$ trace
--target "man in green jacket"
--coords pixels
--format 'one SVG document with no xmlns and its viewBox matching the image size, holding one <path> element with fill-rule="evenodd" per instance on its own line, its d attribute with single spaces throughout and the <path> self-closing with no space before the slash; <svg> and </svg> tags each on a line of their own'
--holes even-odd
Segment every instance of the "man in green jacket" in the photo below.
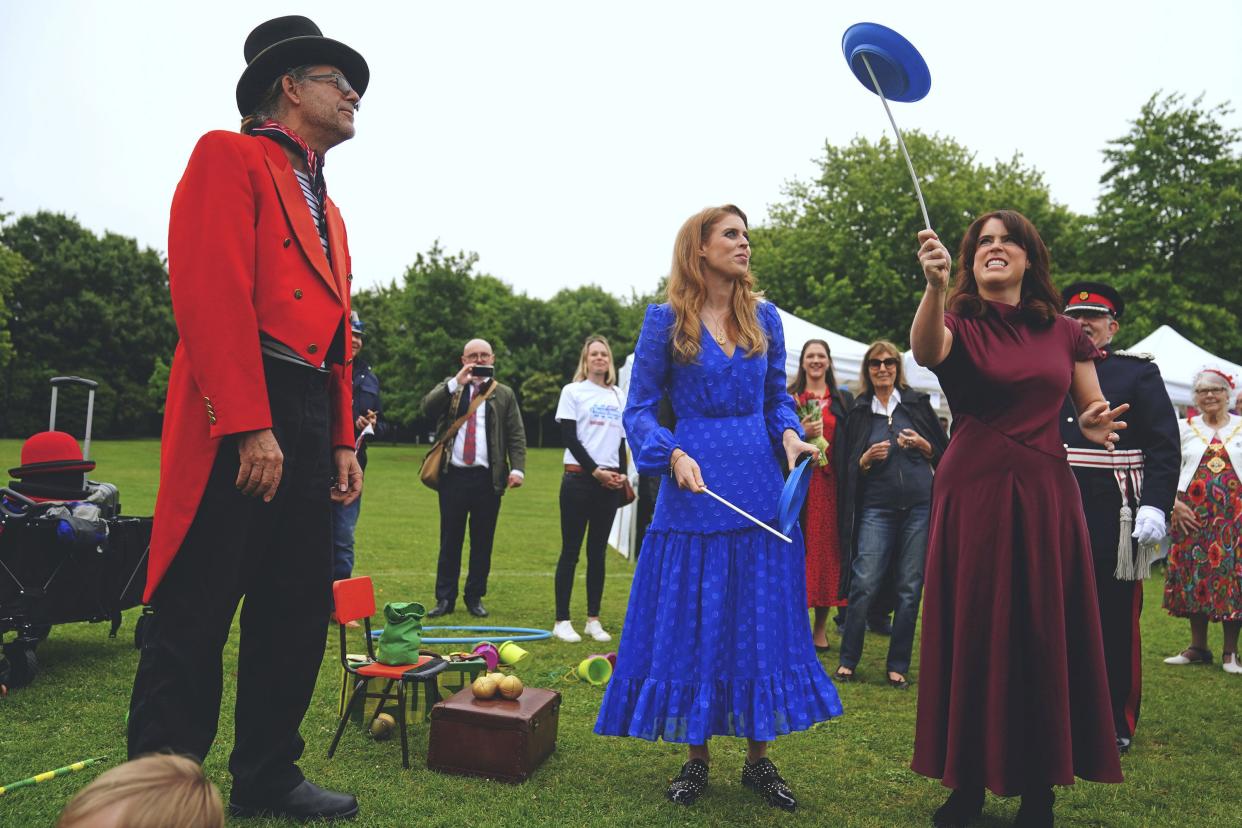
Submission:
<svg viewBox="0 0 1242 828">
<path fill-rule="evenodd" d="M 470 555 L 464 591 L 465 606 L 472 615 L 481 618 L 489 615 L 481 600 L 486 593 L 494 535 L 502 496 L 506 489 L 520 487 L 524 480 L 526 439 L 520 411 L 512 389 L 494 379 L 494 354 L 488 342 L 474 338 L 464 345 L 459 373 L 438 384 L 422 399 L 423 414 L 436 420 L 436 437 L 440 440 L 457 419 L 467 414 L 473 399 L 485 395 L 485 399 L 457 431 L 447 449 L 439 486 L 440 546 L 435 592 L 436 604 L 426 615 L 433 618 L 453 612 L 456 600 L 467 521 L 470 528 Z"/>
</svg>

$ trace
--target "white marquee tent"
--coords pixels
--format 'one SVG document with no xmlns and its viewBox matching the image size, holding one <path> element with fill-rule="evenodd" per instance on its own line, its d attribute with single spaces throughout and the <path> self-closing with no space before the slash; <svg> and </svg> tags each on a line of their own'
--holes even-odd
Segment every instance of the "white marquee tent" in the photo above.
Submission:
<svg viewBox="0 0 1242 828">
<path fill-rule="evenodd" d="M 1160 370 L 1171 400 L 1176 406 L 1185 407 L 1191 403 L 1191 388 L 1195 374 L 1207 367 L 1217 368 L 1237 378 L 1242 375 L 1242 367 L 1216 356 L 1187 339 L 1168 325 L 1162 325 L 1148 336 L 1126 350 L 1136 352 L 1152 353 Z"/>
</svg>

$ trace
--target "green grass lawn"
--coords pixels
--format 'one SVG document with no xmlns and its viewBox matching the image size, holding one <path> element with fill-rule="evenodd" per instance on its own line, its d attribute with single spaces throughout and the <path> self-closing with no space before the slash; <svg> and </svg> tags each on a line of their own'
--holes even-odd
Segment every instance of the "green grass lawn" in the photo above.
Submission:
<svg viewBox="0 0 1242 828">
<path fill-rule="evenodd" d="M 520 786 L 436 774 L 425 769 L 427 730 L 423 724 L 411 729 L 411 770 L 401 769 L 399 741 L 375 742 L 351 727 L 332 761 L 325 754 L 334 728 L 339 680 L 336 630 L 324 624 L 328 644 L 314 700 L 302 730 L 308 746 L 301 766 L 314 782 L 356 793 L 362 803 L 358 826 L 705 825 L 756 823 L 855 826 L 925 825 L 947 791 L 909 770 L 917 692 L 894 692 L 883 682 L 886 639 L 870 635 L 859 671 L 862 681 L 839 688 L 847 714 L 834 722 L 779 739 L 771 755 L 801 801 L 796 816 L 768 808 L 738 782 L 745 744 L 739 739 L 715 739 L 711 789 L 697 805 L 688 809 L 666 803 L 662 792 L 684 758 L 681 746 L 592 735 L 602 689 L 560 679 L 578 660 L 604 645 L 542 642 L 528 646 L 533 655 L 516 670 L 528 685 L 555 688 L 564 694 L 557 751 L 530 781 Z M 1058 824 L 1066 826 L 1219 826 L 1240 824 L 1238 752 L 1242 745 L 1242 682 L 1217 668 L 1170 668 L 1160 660 L 1187 644 L 1187 627 L 1160 610 L 1161 580 L 1147 583 L 1143 621 L 1145 681 L 1143 717 L 1134 751 L 1122 761 L 1128 781 L 1118 786 L 1083 783 L 1058 791 Z M 119 763 L 125 757 L 125 715 L 138 654 L 131 645 L 135 609 L 116 640 L 108 640 L 106 624 L 58 626 L 38 650 L 40 671 L 35 683 L 0 700 L 0 784 L 97 754 Z M 379 599 L 432 602 L 439 522 L 434 494 L 416 480 L 423 447 L 374 447 L 357 539 L 357 573 L 374 577 Z M 493 624 L 550 628 L 553 621 L 553 572 L 559 551 L 558 493 L 561 451 L 531 451 L 526 486 L 504 496 L 487 600 Z M 117 483 L 127 515 L 150 514 L 154 502 L 158 442 L 96 442 L 97 478 Z M 0 826 L 49 826 L 73 793 L 101 772 L 106 765 L 0 797 Z M 611 551 L 602 617 L 607 628 L 618 633 L 634 568 Z M 228 680 L 218 741 L 205 769 L 227 797 L 230 782 L 226 763 L 233 736 Z M 1018 802 L 989 797 L 980 826 L 1001 826 L 1012 821 Z M 0 457 L 16 466 L 21 442 L 0 440 Z M 583 562 L 574 596 L 575 620 L 580 623 L 584 605 Z M 235 669 L 237 629 L 224 656 L 226 672 Z M 1212 627 L 1212 647 L 1219 657 L 1220 630 Z M 453 622 L 471 623 L 460 604 Z M 835 651 L 824 656 L 829 669 L 835 666 Z M 283 824 L 276 821 L 244 821 L 246 825 Z"/>
</svg>

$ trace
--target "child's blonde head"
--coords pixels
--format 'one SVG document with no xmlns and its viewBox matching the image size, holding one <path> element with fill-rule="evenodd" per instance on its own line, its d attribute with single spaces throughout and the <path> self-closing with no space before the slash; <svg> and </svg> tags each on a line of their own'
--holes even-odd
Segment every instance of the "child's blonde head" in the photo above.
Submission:
<svg viewBox="0 0 1242 828">
<path fill-rule="evenodd" d="M 56 828 L 180 828 L 223 828 L 225 823 L 222 802 L 215 786 L 204 774 L 199 764 L 189 757 L 161 754 L 141 757 L 108 770 L 79 792 L 60 815 Z"/>
</svg>

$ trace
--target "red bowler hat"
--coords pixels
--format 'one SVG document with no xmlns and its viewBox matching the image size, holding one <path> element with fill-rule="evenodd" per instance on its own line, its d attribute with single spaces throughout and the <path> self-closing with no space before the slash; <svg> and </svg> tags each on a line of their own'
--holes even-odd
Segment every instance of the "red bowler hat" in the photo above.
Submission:
<svg viewBox="0 0 1242 828">
<path fill-rule="evenodd" d="M 76 471 L 88 472 L 94 469 L 96 465 L 94 461 L 84 460 L 82 452 L 76 440 L 71 434 L 57 431 L 46 431 L 35 434 L 24 442 L 21 452 L 21 465 L 9 470 L 10 475 L 19 479 L 26 477 L 57 472 Z"/>
<path fill-rule="evenodd" d="M 1066 287 L 1061 294 L 1064 305 L 1063 313 L 1068 314 L 1078 311 L 1101 312 L 1110 314 L 1116 319 L 1120 319 L 1124 310 L 1124 302 L 1118 292 L 1108 284 L 1090 281 L 1077 281 Z"/>
</svg>

